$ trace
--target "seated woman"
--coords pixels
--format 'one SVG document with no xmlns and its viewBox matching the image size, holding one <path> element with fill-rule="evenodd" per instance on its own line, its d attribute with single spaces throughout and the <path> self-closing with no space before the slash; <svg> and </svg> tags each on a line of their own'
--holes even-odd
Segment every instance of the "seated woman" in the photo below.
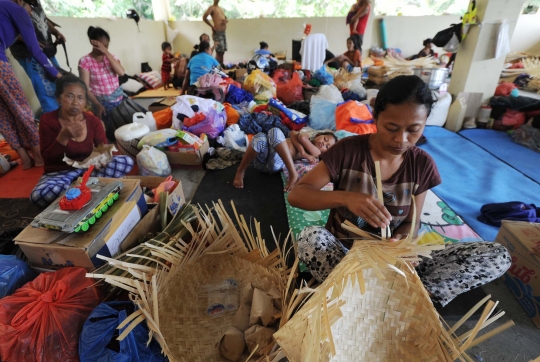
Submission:
<svg viewBox="0 0 540 362">
<path fill-rule="evenodd" d="M 46 207 L 65 191 L 75 179 L 84 173 L 85 169 L 75 169 L 64 162 L 62 158 L 67 157 L 73 160 L 82 161 L 90 155 L 95 147 L 107 143 L 103 124 L 97 117 L 83 111 L 87 101 L 88 92 L 85 82 L 73 75 L 65 75 L 57 81 L 55 95 L 59 104 L 59 109 L 42 115 L 39 128 L 40 146 L 44 161 L 44 174 L 32 192 L 30 198 L 33 203 L 40 207 Z M 115 156 L 104 168 L 95 170 L 91 176 L 100 177 L 119 178 L 130 172 L 135 162 L 129 156 Z"/>
<path fill-rule="evenodd" d="M 324 64 L 327 65 L 335 61 L 339 61 L 341 68 L 346 70 L 351 71 L 356 67 L 362 67 L 361 62 L 361 52 L 357 49 L 356 44 L 353 38 L 349 37 L 347 40 L 347 50 L 344 54 L 334 58 L 325 61 Z"/>
<path fill-rule="evenodd" d="M 260 41 L 260 49 L 256 51 L 255 52 L 256 55 L 259 55 L 268 56 L 273 54 L 268 50 L 269 46 L 266 42 L 262 41 L 261 43 Z"/>
<path fill-rule="evenodd" d="M 289 203 L 293 206 L 309 211 L 332 209 L 325 228 L 310 226 L 301 232 L 298 239 L 298 254 L 316 280 L 323 281 L 351 248 L 351 241 L 358 237 L 350 234 L 340 226 L 346 219 L 361 229 L 377 233 L 380 228 L 390 226 L 393 242 L 408 234 L 417 235 L 423 206 L 427 191 L 441 183 L 441 178 L 433 159 L 424 151 L 415 146 L 423 131 L 434 102 L 432 94 L 426 84 L 417 76 L 398 76 L 387 83 L 378 93 L 373 113 L 378 133 L 345 138 L 321 156 L 321 162 L 301 179 L 288 196 Z M 491 242 L 449 244 L 444 250 L 431 252 L 432 259 L 424 258 L 415 268 L 433 300 L 445 305 L 461 293 L 489 282 L 503 275 L 511 264 L 510 256 L 504 246 Z M 375 179 L 375 161 L 380 161 L 384 200 L 378 201 Z M 416 224 L 412 225 L 412 195 L 415 195 Z M 320 191 L 329 181 L 334 183 L 334 191 Z"/>
<path fill-rule="evenodd" d="M 424 48 L 418 53 L 417 57 L 420 58 L 430 56 L 434 57 L 436 55 L 435 54 L 432 48 L 432 40 L 433 39 L 429 38 L 425 40 L 424 39 L 423 44 Z"/>
<path fill-rule="evenodd" d="M 125 71 L 121 64 L 119 59 L 108 51 L 110 40 L 109 34 L 103 29 L 90 26 L 87 33 L 93 48 L 91 53 L 82 57 L 79 62 L 79 75 L 86 84 L 89 90 L 88 96 L 93 106 L 94 114 L 104 121 L 107 131 L 107 137 L 110 141 L 114 141 L 114 136 L 112 127 L 111 112 L 115 108 L 121 103 L 125 96 L 120 86 L 118 77 L 123 76 Z"/>
<path fill-rule="evenodd" d="M 204 33 L 199 37 L 199 44 L 194 45 L 194 49 L 191 54 L 190 57 L 191 58 L 198 54 L 199 54 L 199 49 L 200 43 L 205 42 L 209 43 L 210 45 L 210 38 L 208 34 Z M 219 45 L 219 42 L 214 42 L 214 44 L 211 48 L 210 50 L 210 54 L 213 54 L 215 48 L 218 43 Z"/>
<path fill-rule="evenodd" d="M 216 59 L 211 56 L 211 50 L 209 42 L 202 41 L 199 46 L 199 53 L 190 59 L 187 65 L 187 70 L 185 76 L 181 94 L 185 94 L 189 85 L 193 85 L 202 76 L 210 72 L 213 67 L 219 67 L 220 65 Z"/>
</svg>

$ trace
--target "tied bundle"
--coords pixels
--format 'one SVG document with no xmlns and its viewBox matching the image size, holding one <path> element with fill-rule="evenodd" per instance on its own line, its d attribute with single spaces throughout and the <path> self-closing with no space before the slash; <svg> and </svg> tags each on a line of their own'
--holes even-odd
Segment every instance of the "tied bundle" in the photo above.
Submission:
<svg viewBox="0 0 540 362">
<path fill-rule="evenodd" d="M 410 61 L 403 58 L 399 56 L 393 56 L 392 54 L 388 54 L 385 58 L 385 65 L 388 70 L 387 75 L 389 79 L 395 78 L 400 75 L 413 75 L 414 73 L 413 68 L 434 68 L 436 63 L 434 58 L 431 56 L 420 58 L 415 59 Z"/>
</svg>

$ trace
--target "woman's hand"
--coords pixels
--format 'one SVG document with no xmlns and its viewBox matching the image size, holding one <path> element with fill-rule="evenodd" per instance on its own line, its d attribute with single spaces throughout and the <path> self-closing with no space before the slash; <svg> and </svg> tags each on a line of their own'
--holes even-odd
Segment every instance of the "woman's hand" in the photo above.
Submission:
<svg viewBox="0 0 540 362">
<path fill-rule="evenodd" d="M 66 146 L 68 142 L 72 139 L 76 139 L 81 137 L 85 135 L 86 129 L 86 125 L 84 117 L 82 120 L 73 121 L 71 120 L 62 120 L 60 121 L 62 128 L 57 137 L 57 141 L 62 145 Z"/>
<path fill-rule="evenodd" d="M 104 107 L 100 104 L 96 104 L 98 105 L 95 105 L 96 117 L 99 117 L 97 118 L 102 119 L 102 116 L 105 115 L 106 115 L 106 111 Z"/>
<path fill-rule="evenodd" d="M 392 219 L 391 215 L 382 203 L 379 202 L 374 196 L 362 193 L 350 192 L 345 205 L 349 211 L 362 218 L 373 227 L 378 228 L 386 228 L 390 223 Z"/>
<path fill-rule="evenodd" d="M 91 40 L 90 42 L 93 47 L 94 48 L 98 50 L 103 54 L 107 54 L 108 50 L 103 43 L 100 42 L 96 40 Z"/>
</svg>

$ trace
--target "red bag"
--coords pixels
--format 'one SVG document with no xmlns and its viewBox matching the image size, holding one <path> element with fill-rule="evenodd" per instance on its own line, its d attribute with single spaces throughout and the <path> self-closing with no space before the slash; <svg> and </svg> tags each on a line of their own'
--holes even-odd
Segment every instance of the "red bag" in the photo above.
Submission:
<svg viewBox="0 0 540 362">
<path fill-rule="evenodd" d="M 376 133 L 376 127 L 373 121 L 373 117 L 367 105 L 357 101 L 348 101 L 336 107 L 336 130 L 345 130 L 353 133 L 362 134 Z"/>
<path fill-rule="evenodd" d="M 285 106 L 289 105 L 297 101 L 301 101 L 304 99 L 303 95 L 302 84 L 303 84 L 298 74 L 295 72 L 292 73 L 292 78 L 289 77 L 289 73 L 287 71 L 280 69 L 275 71 L 273 80 L 276 84 L 277 90 L 277 98 L 282 101 Z"/>
<path fill-rule="evenodd" d="M 95 281 L 85 277 L 86 269 L 77 267 L 67 267 L 55 272 L 42 273 L 33 281 L 26 284 L 11 295 L 0 300 L 0 357 L 2 361 L 31 362 L 71 362 L 79 361 L 78 352 L 79 337 L 84 323 L 91 312 L 100 302 L 102 298 L 99 291 L 94 285 Z"/>
<path fill-rule="evenodd" d="M 308 124 L 307 123 L 298 124 L 292 121 L 282 112 L 280 112 L 280 115 L 282 123 L 290 129 L 294 131 L 299 131 Z"/>
</svg>

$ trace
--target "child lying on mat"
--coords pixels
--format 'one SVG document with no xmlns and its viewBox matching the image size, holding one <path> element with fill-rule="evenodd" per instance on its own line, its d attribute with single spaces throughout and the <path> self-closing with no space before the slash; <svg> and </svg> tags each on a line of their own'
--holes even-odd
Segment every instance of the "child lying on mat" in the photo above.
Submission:
<svg viewBox="0 0 540 362">
<path fill-rule="evenodd" d="M 293 160 L 302 159 L 306 159 L 313 164 L 317 162 L 317 158 L 337 142 L 337 137 L 331 132 L 324 132 L 318 133 L 311 141 L 307 134 L 294 131 L 290 132 L 290 138 L 286 139 L 282 131 L 276 127 L 269 130 L 268 134 L 260 133 L 255 136 L 248 147 L 235 176 L 233 184 L 236 188 L 243 188 L 243 180 L 246 169 L 253 162 L 256 169 L 263 172 L 272 173 L 280 172 L 284 165 L 289 172 L 289 178 L 284 191 L 289 192 L 298 180 L 298 175 L 293 164 Z"/>
</svg>

